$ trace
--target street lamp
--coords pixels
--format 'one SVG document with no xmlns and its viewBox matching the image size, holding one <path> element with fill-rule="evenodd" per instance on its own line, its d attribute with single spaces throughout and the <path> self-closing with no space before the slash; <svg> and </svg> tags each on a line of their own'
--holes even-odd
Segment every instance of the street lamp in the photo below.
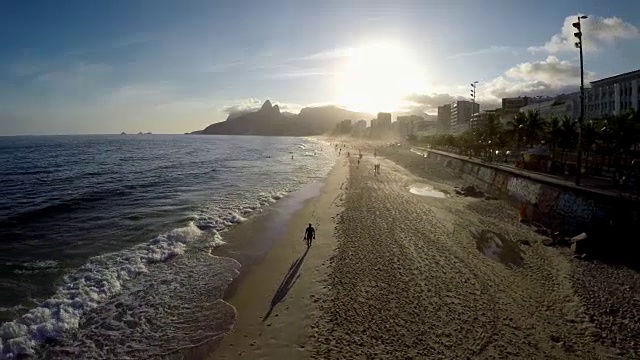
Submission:
<svg viewBox="0 0 640 360">
<path fill-rule="evenodd" d="M 471 85 L 471 90 L 470 94 L 472 99 L 472 102 L 475 103 L 476 95 L 476 90 L 478 82 L 479 81 L 475 81 L 469 85 Z"/>
<path fill-rule="evenodd" d="M 472 118 L 475 113 L 476 115 L 475 108 L 476 93 L 478 81 L 475 81 L 470 84 L 471 88 L 470 95 L 471 95 L 472 103 L 471 116 Z M 477 122 L 477 116 L 475 120 L 474 118 L 474 122 Z M 471 121 L 469 121 L 470 126 L 471 125 Z"/>
<path fill-rule="evenodd" d="M 581 81 L 580 90 L 580 116 L 578 122 L 578 133 L 577 156 L 577 168 L 575 180 L 575 185 L 580 185 L 581 178 L 582 156 L 582 152 L 581 148 L 582 144 L 582 125 L 584 121 L 584 77 L 583 54 L 583 46 L 581 24 L 581 19 L 587 19 L 587 16 L 583 15 L 578 17 L 577 22 L 572 23 L 572 26 L 578 30 L 574 35 L 578 40 L 574 45 L 579 49 L 580 55 L 580 77 Z"/>
</svg>

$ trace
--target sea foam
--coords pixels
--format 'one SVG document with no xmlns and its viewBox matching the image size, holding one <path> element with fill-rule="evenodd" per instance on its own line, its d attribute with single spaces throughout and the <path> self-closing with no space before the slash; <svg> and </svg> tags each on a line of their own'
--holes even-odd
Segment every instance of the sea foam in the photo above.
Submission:
<svg viewBox="0 0 640 360">
<path fill-rule="evenodd" d="M 77 329 L 80 319 L 85 312 L 96 307 L 100 302 L 120 292 L 122 283 L 148 271 L 148 266 L 154 263 L 161 262 L 184 252 L 188 242 L 195 240 L 203 233 L 192 223 L 187 226 L 157 236 L 148 242 L 120 252 L 99 256 L 91 259 L 83 266 L 64 278 L 64 283 L 57 291 L 55 295 L 16 320 L 3 324 L 0 328 L 1 359 L 11 359 L 21 355 L 33 355 L 38 345 L 48 340 L 60 338 L 66 331 Z"/>
</svg>

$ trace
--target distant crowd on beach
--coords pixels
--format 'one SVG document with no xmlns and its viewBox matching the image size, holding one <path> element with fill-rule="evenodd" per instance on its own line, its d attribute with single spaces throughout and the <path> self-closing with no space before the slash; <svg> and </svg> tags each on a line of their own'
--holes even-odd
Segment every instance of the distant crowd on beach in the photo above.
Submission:
<svg viewBox="0 0 640 360">
<path fill-rule="evenodd" d="M 333 143 L 334 151 L 338 153 L 338 156 L 341 156 L 343 148 L 346 152 L 346 157 L 350 159 L 351 152 L 345 149 L 349 148 L 356 148 L 356 146 L 349 146 L 344 143 Z M 357 168 L 359 168 L 363 157 L 362 149 L 358 147 Z M 380 163 L 374 163 L 374 176 L 380 175 Z M 377 159 L 377 151 L 374 147 L 373 151 L 373 155 L 374 159 Z"/>
<path fill-rule="evenodd" d="M 359 169 L 361 163 L 364 155 L 363 156 L 362 148 L 354 145 L 348 145 L 344 143 L 330 143 L 334 146 L 334 151 L 338 153 L 338 156 L 341 156 L 344 148 L 346 157 L 348 160 L 351 156 L 351 151 L 347 149 L 357 149 L 358 153 L 357 160 L 357 168 Z M 307 247 L 310 248 L 315 237 L 316 230 L 310 222 L 305 230 L 305 233 L 303 239 L 306 243 Z M 380 163 L 376 162 L 374 165 L 374 176 L 380 175 Z M 377 159 L 378 153 L 376 148 L 374 146 L 373 151 L 373 155 L 374 159 Z M 293 159 L 293 155 L 291 155 L 292 161 Z"/>
</svg>

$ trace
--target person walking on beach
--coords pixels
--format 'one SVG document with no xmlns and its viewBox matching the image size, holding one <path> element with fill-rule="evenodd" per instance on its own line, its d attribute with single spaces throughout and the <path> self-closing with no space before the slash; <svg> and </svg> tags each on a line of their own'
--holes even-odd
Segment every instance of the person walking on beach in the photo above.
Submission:
<svg viewBox="0 0 640 360">
<path fill-rule="evenodd" d="M 313 228 L 311 223 L 309 223 L 309 224 L 305 231 L 305 235 L 303 239 L 304 240 L 306 240 L 308 248 L 309 246 L 310 248 L 313 239 L 315 239 L 315 229 Z"/>
</svg>

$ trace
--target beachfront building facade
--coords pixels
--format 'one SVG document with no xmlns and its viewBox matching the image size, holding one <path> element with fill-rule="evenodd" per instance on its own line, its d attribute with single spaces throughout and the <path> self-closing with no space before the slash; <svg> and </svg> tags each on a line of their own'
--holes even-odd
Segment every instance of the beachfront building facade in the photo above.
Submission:
<svg viewBox="0 0 640 360">
<path fill-rule="evenodd" d="M 437 117 L 437 121 L 436 130 L 438 134 L 446 134 L 450 133 L 451 125 L 450 127 L 451 121 L 451 104 L 447 104 L 438 107 Z"/>
<path fill-rule="evenodd" d="M 520 97 L 502 98 L 502 103 L 500 119 L 503 124 L 507 124 L 514 119 L 515 115 L 519 113 L 521 108 L 529 104 L 530 97 Z"/>
<path fill-rule="evenodd" d="M 496 109 L 492 110 L 487 110 L 473 114 L 470 119 L 469 126 L 469 130 L 476 130 L 481 128 L 487 123 L 489 116 L 495 115 L 499 116 L 503 110 L 500 109 Z"/>
<path fill-rule="evenodd" d="M 340 134 L 350 134 L 352 130 L 352 120 L 348 119 L 345 119 L 338 123 L 336 127 L 336 132 Z"/>
<path fill-rule="evenodd" d="M 578 119 L 580 108 L 580 93 L 578 92 L 568 94 L 564 94 L 537 102 L 531 102 L 527 105 L 520 108 L 520 112 L 534 111 L 539 113 L 541 117 L 548 120 L 553 117 L 561 117 L 566 116 L 573 119 Z"/>
<path fill-rule="evenodd" d="M 419 121 L 415 124 L 414 133 L 415 135 L 422 136 L 431 135 L 436 133 L 437 116 L 433 115 L 425 114 L 423 120 Z"/>
<path fill-rule="evenodd" d="M 468 101 L 456 101 L 451 104 L 451 108 L 450 127 L 451 133 L 457 134 L 461 134 L 469 129 L 469 123 L 472 115 L 479 112 L 479 104 L 474 102 Z"/>
<path fill-rule="evenodd" d="M 398 134 L 403 137 L 406 137 L 410 135 L 414 135 L 425 120 L 422 116 L 414 115 L 408 115 L 406 116 L 398 116 L 395 123 L 394 121 L 395 128 Z"/>
<path fill-rule="evenodd" d="M 600 118 L 609 115 L 617 115 L 622 114 L 631 110 L 639 111 L 640 101 L 640 69 L 634 71 L 625 73 L 602 79 L 591 82 L 591 88 L 586 90 L 585 101 L 585 113 L 587 118 Z"/>
<path fill-rule="evenodd" d="M 379 112 L 376 119 L 377 121 L 375 126 L 379 126 L 383 128 L 390 129 L 391 127 L 391 113 Z"/>
<path fill-rule="evenodd" d="M 377 137 L 390 133 L 392 128 L 391 119 L 391 113 L 379 112 L 376 118 L 371 120 L 371 136 Z"/>
<path fill-rule="evenodd" d="M 530 97 L 524 96 L 526 97 L 520 97 L 502 98 L 502 109 L 504 113 L 518 113 L 521 107 L 528 105 Z"/>
<path fill-rule="evenodd" d="M 367 125 L 367 121 L 365 120 L 359 120 L 352 125 L 352 134 L 356 136 L 362 136 L 366 133 Z"/>
</svg>

